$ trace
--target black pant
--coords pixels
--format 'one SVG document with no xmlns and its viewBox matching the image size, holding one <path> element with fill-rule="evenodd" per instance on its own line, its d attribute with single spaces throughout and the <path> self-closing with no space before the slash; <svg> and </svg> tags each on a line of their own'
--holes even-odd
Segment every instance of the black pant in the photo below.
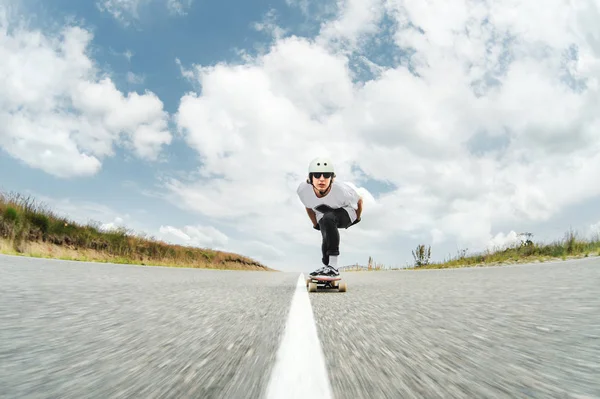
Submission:
<svg viewBox="0 0 600 399">
<path fill-rule="evenodd" d="M 346 210 L 342 208 L 337 209 L 325 213 L 319 221 L 320 230 L 322 234 L 322 261 L 324 265 L 329 265 L 329 256 L 332 255 L 336 256 L 339 255 L 339 249 L 340 237 L 338 229 L 341 228 L 348 228 L 353 224 Z"/>
</svg>

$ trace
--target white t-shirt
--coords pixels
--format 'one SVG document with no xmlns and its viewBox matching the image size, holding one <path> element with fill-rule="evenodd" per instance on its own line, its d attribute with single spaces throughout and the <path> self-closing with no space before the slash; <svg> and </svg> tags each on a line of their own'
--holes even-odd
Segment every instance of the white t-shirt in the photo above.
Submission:
<svg viewBox="0 0 600 399">
<path fill-rule="evenodd" d="M 352 223 L 357 219 L 356 210 L 358 207 L 359 194 L 350 186 L 346 183 L 335 180 L 332 184 L 330 192 L 322 198 L 317 197 L 311 184 L 305 181 L 300 184 L 297 189 L 297 193 L 304 206 L 315 211 L 317 220 L 318 221 L 323 217 L 323 213 L 318 211 L 316 207 L 323 204 L 335 209 L 340 208 L 344 208 L 348 213 Z"/>
</svg>

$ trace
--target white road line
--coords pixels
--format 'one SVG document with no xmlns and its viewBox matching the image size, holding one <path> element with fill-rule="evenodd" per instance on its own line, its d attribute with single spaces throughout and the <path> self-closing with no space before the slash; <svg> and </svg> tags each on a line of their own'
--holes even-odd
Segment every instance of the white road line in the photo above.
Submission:
<svg viewBox="0 0 600 399">
<path fill-rule="evenodd" d="M 292 301 L 283 337 L 277 354 L 276 361 L 266 392 L 266 399 L 320 398 L 327 399 L 333 398 L 325 364 L 324 356 L 318 336 L 311 305 L 306 286 L 304 274 L 300 274 Z"/>
</svg>

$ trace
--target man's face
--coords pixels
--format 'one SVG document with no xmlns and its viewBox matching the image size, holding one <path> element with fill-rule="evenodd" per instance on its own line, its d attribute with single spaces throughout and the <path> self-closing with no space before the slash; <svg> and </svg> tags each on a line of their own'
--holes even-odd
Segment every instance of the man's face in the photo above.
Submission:
<svg viewBox="0 0 600 399">
<path fill-rule="evenodd" d="M 332 177 L 332 173 L 325 173 L 315 172 L 317 173 L 313 173 L 313 185 L 317 187 L 317 189 L 322 190 L 326 190 L 329 185 L 330 181 Z"/>
</svg>

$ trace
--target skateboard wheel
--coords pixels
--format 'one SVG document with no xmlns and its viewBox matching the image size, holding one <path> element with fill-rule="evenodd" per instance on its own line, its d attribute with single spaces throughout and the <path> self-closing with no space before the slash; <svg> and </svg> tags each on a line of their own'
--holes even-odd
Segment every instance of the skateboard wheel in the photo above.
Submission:
<svg viewBox="0 0 600 399">
<path fill-rule="evenodd" d="M 346 282 L 342 282 L 338 284 L 338 288 L 339 292 L 346 292 L 347 290 L 347 286 Z"/>
<path fill-rule="evenodd" d="M 317 292 L 317 284 L 312 282 L 308 284 L 308 291 L 311 292 Z"/>
<path fill-rule="evenodd" d="M 308 287 L 311 281 L 310 277 L 309 279 L 308 277 L 306 280 L 306 286 Z"/>
</svg>

